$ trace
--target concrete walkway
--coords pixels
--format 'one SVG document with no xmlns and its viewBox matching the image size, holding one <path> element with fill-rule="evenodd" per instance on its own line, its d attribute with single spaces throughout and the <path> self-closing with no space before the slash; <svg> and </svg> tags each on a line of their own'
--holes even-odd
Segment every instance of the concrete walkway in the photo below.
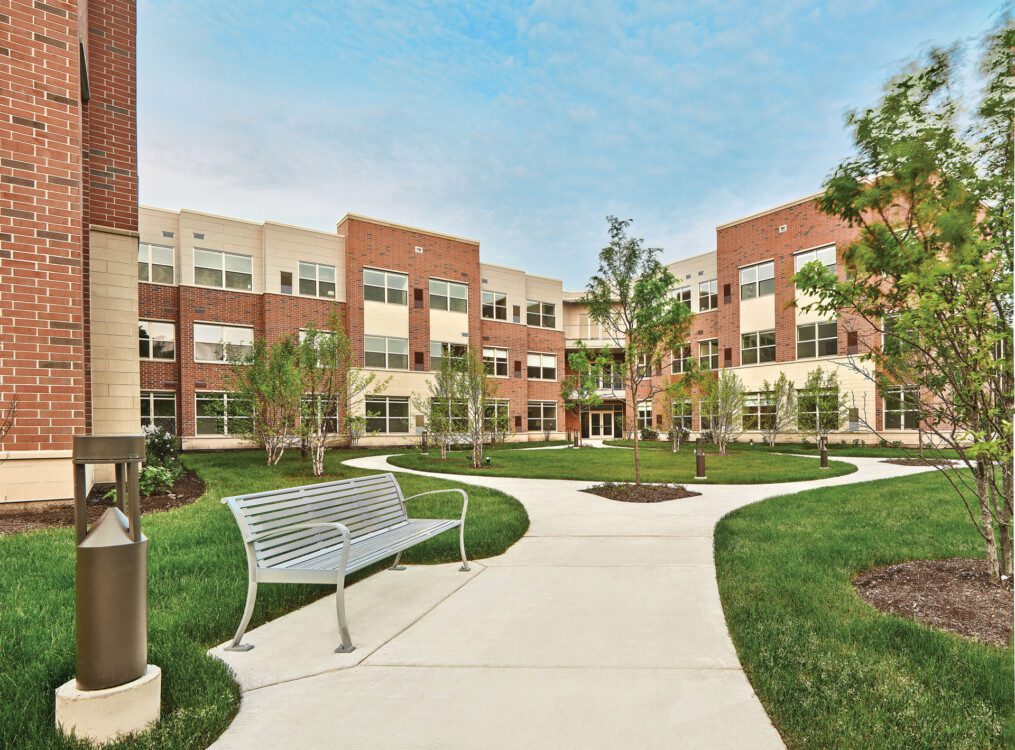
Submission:
<svg viewBox="0 0 1015 750">
<path fill-rule="evenodd" d="M 859 471 L 829 480 L 748 486 L 698 485 L 701 497 L 656 504 L 622 504 L 579 491 L 589 482 L 441 475 L 449 480 L 499 489 L 523 501 L 532 521 L 528 533 L 502 556 L 482 561 L 467 575 L 452 565 L 411 567 L 405 572 L 382 572 L 351 587 L 346 595 L 356 652 L 332 654 L 337 639 L 332 596 L 251 631 L 246 639 L 257 646 L 247 654 L 212 650 L 232 667 L 245 693 L 238 716 L 214 747 L 367 748 L 782 748 L 782 744 L 740 666 L 723 618 L 713 563 L 713 528 L 722 515 L 751 502 L 816 487 L 863 482 L 927 470 L 880 463 L 879 459 L 849 459 Z M 378 456 L 348 462 L 362 468 L 401 471 Z"/>
</svg>

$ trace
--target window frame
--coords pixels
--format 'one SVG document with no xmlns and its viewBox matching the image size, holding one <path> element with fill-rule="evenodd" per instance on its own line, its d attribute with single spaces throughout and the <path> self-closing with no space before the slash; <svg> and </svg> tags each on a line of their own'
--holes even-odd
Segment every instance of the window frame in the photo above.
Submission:
<svg viewBox="0 0 1015 750">
<path fill-rule="evenodd" d="M 408 307 L 409 286 L 407 274 L 370 267 L 362 267 L 362 286 L 364 302 L 374 302 L 382 304 L 391 304 Z M 367 276 L 372 273 L 382 275 L 383 286 L 367 283 Z M 381 289 L 384 299 L 374 299 L 368 296 L 367 287 L 374 289 Z M 392 278 L 404 280 L 404 287 L 393 286 L 389 283 Z M 404 299 L 398 301 L 399 292 Z"/>
<path fill-rule="evenodd" d="M 551 418 L 547 416 L 547 409 L 552 408 L 553 412 L 552 416 L 552 425 L 549 429 L 550 432 L 556 432 L 558 419 L 557 414 L 557 401 L 533 400 L 527 401 L 526 416 L 526 424 L 527 432 L 547 432 L 547 421 Z M 540 412 L 539 417 L 533 417 L 531 413 L 533 408 L 538 408 Z M 534 428 L 533 425 L 534 421 L 539 425 Z"/>
<path fill-rule="evenodd" d="M 252 349 L 254 341 L 254 328 L 250 326 L 244 326 L 214 322 L 197 321 L 193 323 L 192 335 L 194 348 L 193 353 L 194 362 L 202 364 L 229 364 L 237 361 L 241 358 L 228 358 L 229 347 L 241 346 L 245 349 L 244 353 L 249 353 Z M 198 355 L 198 344 L 213 344 L 220 348 L 221 356 L 217 359 L 201 359 Z M 238 344 L 227 341 L 225 335 L 226 329 L 236 331 L 246 331 L 250 333 L 249 344 L 245 343 Z M 222 334 L 217 342 L 198 338 L 198 327 L 219 328 Z"/>
<path fill-rule="evenodd" d="M 482 290 L 481 297 L 481 317 L 484 319 L 507 322 L 508 316 L 508 298 L 506 293 L 490 290 Z M 487 316 L 487 308 L 489 307 L 493 314 Z M 487 302 L 488 294 L 492 299 L 492 301 Z M 498 311 L 502 311 L 503 315 L 497 315 Z"/>
<path fill-rule="evenodd" d="M 557 358 L 556 354 L 543 352 L 527 352 L 526 363 L 526 378 L 532 380 L 553 381 L 557 381 Z M 531 361 L 534 356 L 539 358 L 538 364 L 533 365 Z M 547 359 L 552 360 L 552 368 L 546 365 Z M 552 369 L 552 377 L 547 377 L 546 371 Z M 534 376 L 532 373 L 534 367 L 540 373 Z"/>
<path fill-rule="evenodd" d="M 147 319 L 138 319 L 139 333 L 139 359 L 142 361 L 171 362 L 176 360 L 176 326 L 175 322 Z M 167 357 L 163 356 L 155 356 L 155 344 L 159 341 L 165 339 L 158 339 L 153 336 L 147 327 L 153 325 L 163 327 L 168 327 L 171 334 L 170 342 L 172 346 L 171 356 Z M 146 341 L 140 337 L 142 329 L 149 333 L 147 341 L 148 347 L 148 355 L 141 354 L 141 345 Z"/>
<path fill-rule="evenodd" d="M 744 431 L 752 431 L 757 432 L 770 430 L 774 424 L 775 416 L 775 406 L 763 392 L 749 392 L 745 394 L 742 418 L 742 427 Z"/>
<path fill-rule="evenodd" d="M 138 282 L 169 286 L 176 286 L 175 266 L 176 251 L 174 246 L 148 242 L 139 242 L 138 249 Z M 171 269 L 171 281 L 154 281 L 152 271 L 154 266 Z M 153 262 L 154 249 L 169 250 L 171 264 Z M 147 268 L 146 278 L 142 278 L 140 269 L 142 264 Z M 142 251 L 145 255 L 145 260 L 141 261 Z"/>
<path fill-rule="evenodd" d="M 247 415 L 230 413 L 230 396 L 233 402 L 244 403 L 250 403 L 247 399 L 240 398 L 230 392 L 222 391 L 196 391 L 194 395 L 195 399 L 195 436 L 215 436 L 228 437 L 249 432 L 249 424 L 247 430 L 229 430 L 230 422 L 252 419 L 252 408 Z M 222 396 L 223 412 L 221 416 L 199 414 L 202 398 L 217 397 Z M 219 420 L 223 420 L 223 432 L 201 432 L 202 420 Z"/>
<path fill-rule="evenodd" d="M 822 262 L 825 267 L 837 274 L 837 253 L 836 244 L 833 243 L 799 251 L 793 254 L 794 262 L 794 274 L 798 273 L 805 264 L 816 260 Z M 818 256 L 823 252 L 827 255 L 827 251 L 831 251 L 832 263 L 826 261 L 822 261 Z"/>
<path fill-rule="evenodd" d="M 671 399 L 671 420 L 672 424 L 685 430 L 690 433 L 693 427 L 693 405 L 691 399 L 687 398 Z M 678 403 L 680 406 L 679 414 L 677 409 Z"/>
<path fill-rule="evenodd" d="M 332 422 L 327 432 L 334 436 L 340 434 L 341 422 L 341 402 L 339 398 L 335 397 L 327 397 L 320 394 L 303 394 L 300 400 L 300 419 L 302 420 L 308 409 L 312 407 L 316 410 L 316 417 L 324 422 Z M 322 406 L 327 403 L 333 403 L 335 407 L 334 415 L 322 415 Z"/>
<path fill-rule="evenodd" d="M 700 368 L 704 370 L 715 371 L 719 370 L 719 342 L 718 338 L 711 338 L 698 341 L 698 360 Z M 714 345 L 714 352 L 710 352 L 707 356 L 703 352 L 703 348 L 706 344 L 710 345 Z M 715 365 L 712 367 L 712 360 L 714 360 Z M 708 364 L 705 363 L 705 359 L 709 360 Z"/>
<path fill-rule="evenodd" d="M 468 285 L 440 278 L 430 277 L 428 281 L 428 301 L 430 309 L 468 314 Z M 452 302 L 456 300 L 461 303 L 457 306 L 463 309 L 454 309 Z M 452 291 L 464 291 L 464 296 L 453 295 Z M 434 291 L 435 285 L 444 287 L 444 291 Z"/>
<path fill-rule="evenodd" d="M 141 427 L 152 426 L 160 426 L 158 420 L 172 420 L 172 429 L 166 430 L 169 434 L 177 435 L 177 418 L 178 413 L 176 395 L 176 391 L 166 391 L 144 389 L 140 390 L 140 413 Z M 156 401 L 166 401 L 171 399 L 172 405 L 172 417 L 156 415 L 155 410 Z M 147 404 L 149 414 L 145 416 L 145 408 Z"/>
<path fill-rule="evenodd" d="M 915 431 L 920 429 L 920 399 L 918 386 L 910 385 L 899 385 L 886 388 L 882 396 L 882 410 L 884 427 L 884 431 Z M 898 415 L 899 419 L 899 426 L 893 427 L 889 425 L 889 414 Z M 898 394 L 899 402 L 898 408 L 889 408 L 889 398 Z M 915 407 L 907 408 L 907 398 L 908 394 L 915 394 Z M 908 424 L 910 415 L 914 417 L 912 427 Z"/>
<path fill-rule="evenodd" d="M 363 359 L 365 369 L 371 369 L 405 371 L 409 371 L 409 339 L 397 337 L 379 336 L 364 334 Z M 367 354 L 374 354 L 383 353 L 385 364 L 381 366 L 374 364 L 369 364 L 367 360 Z M 384 340 L 384 350 L 382 353 L 377 349 L 368 349 L 368 343 L 369 339 Z M 391 358 L 394 356 L 405 356 L 405 365 L 400 367 L 395 367 L 391 366 Z M 404 342 L 405 348 L 405 352 L 397 351 L 392 351 L 390 344 L 393 342 Z"/>
<path fill-rule="evenodd" d="M 253 256 L 244 254 L 202 247 L 193 247 L 193 259 L 194 281 L 195 286 L 232 291 L 253 292 Z M 220 284 L 209 284 L 198 281 L 198 269 L 209 271 L 217 271 L 220 275 Z M 220 260 L 219 268 L 198 264 L 198 253 L 204 253 L 218 256 Z M 236 274 L 250 277 L 249 286 L 245 287 L 228 285 L 229 274 Z M 228 258 L 239 259 L 249 264 L 249 271 L 240 271 L 227 269 L 227 262 Z"/>
<path fill-rule="evenodd" d="M 676 300 L 685 304 L 689 310 L 692 309 L 692 287 L 690 285 L 676 287 L 672 290 L 671 295 Z"/>
<path fill-rule="evenodd" d="M 536 327 L 550 329 L 556 329 L 556 304 L 535 300 L 526 299 L 526 324 L 531 327 Z M 535 305 L 539 305 L 539 311 L 533 312 L 530 308 Z M 532 323 L 534 316 L 537 322 Z M 546 325 L 548 319 L 550 324 Z"/>
<path fill-rule="evenodd" d="M 772 363 L 776 361 L 776 348 L 775 329 L 760 330 L 741 334 L 740 366 Z M 771 334 L 771 344 L 761 344 L 761 336 Z M 753 361 L 748 361 L 749 357 L 745 356 L 748 352 L 753 352 Z M 744 345 L 749 337 L 753 337 L 753 343 L 749 345 Z M 770 352 L 769 358 L 762 358 L 762 352 Z"/>
<path fill-rule="evenodd" d="M 505 425 L 510 425 L 510 399 L 501 399 L 493 398 L 488 400 L 484 404 L 484 411 L 483 420 L 484 430 L 491 433 L 497 431 L 497 426 L 495 421 L 499 420 L 501 410 L 506 418 Z M 493 408 L 493 416 L 488 413 L 491 407 Z"/>
<path fill-rule="evenodd" d="M 814 409 L 804 409 L 810 396 L 804 389 L 797 389 L 797 430 L 805 432 L 832 430 L 838 427 L 838 413 L 842 403 L 842 394 L 840 390 L 824 389 L 816 397 Z M 800 414 L 814 414 L 814 425 L 803 425 L 800 418 Z M 835 425 L 828 425 L 823 423 L 823 416 L 835 414 Z M 835 397 L 835 406 L 834 410 L 826 408 L 822 410 L 823 405 L 828 407 L 831 397 Z"/>
<path fill-rule="evenodd" d="M 653 429 L 653 404 L 651 400 L 637 402 L 636 417 L 636 424 L 639 430 L 644 429 Z"/>
<path fill-rule="evenodd" d="M 796 359 L 817 359 L 838 356 L 838 319 L 831 319 L 800 324 L 796 325 Z M 819 336 L 819 326 L 835 325 L 835 336 Z M 821 353 L 821 343 L 834 341 L 834 350 L 830 353 Z M 813 345 L 815 354 L 801 354 L 801 346 Z M 813 338 L 801 338 L 802 329 L 813 329 Z"/>
<path fill-rule="evenodd" d="M 482 352 L 484 369 L 490 377 L 501 378 L 509 378 L 508 363 L 509 361 L 509 352 L 507 348 L 491 347 L 484 347 Z M 503 375 L 498 371 L 503 363 Z M 501 363 L 501 358 L 499 354 L 503 354 L 503 360 Z"/>
<path fill-rule="evenodd" d="M 411 434 L 411 412 L 409 406 L 410 401 L 408 397 L 373 394 L 364 397 L 364 415 L 367 434 L 374 432 L 386 435 L 398 435 Z M 371 416 L 369 412 L 371 402 L 384 402 L 384 413 L 380 415 L 376 414 Z M 405 416 L 392 416 L 390 407 L 393 403 L 399 405 L 405 405 Z M 370 430 L 370 420 L 383 420 L 385 429 L 381 430 Z M 392 421 L 405 419 L 405 430 L 391 430 Z"/>
<path fill-rule="evenodd" d="M 337 266 L 308 261 L 298 260 L 296 291 L 302 297 L 332 300 L 337 300 Z M 311 294 L 303 291 L 303 281 L 309 281 L 313 283 L 315 292 Z M 321 271 L 330 269 L 332 276 L 331 281 L 321 280 Z M 331 295 L 321 294 L 321 284 L 331 284 Z M 304 276 L 304 266 L 313 269 L 314 277 Z"/>
<path fill-rule="evenodd" d="M 775 287 L 774 259 L 739 268 L 740 297 L 741 301 L 760 298 L 766 296 L 774 295 Z M 745 279 L 745 273 L 754 277 Z"/>
<path fill-rule="evenodd" d="M 699 312 L 718 310 L 718 279 L 712 279 L 698 282 L 698 288 Z M 703 299 L 707 300 L 707 304 L 703 304 Z"/>
<path fill-rule="evenodd" d="M 439 369 L 440 365 L 440 360 L 447 356 L 453 359 L 461 359 L 463 362 L 468 356 L 468 345 L 460 343 L 439 341 L 432 340 L 430 343 L 430 370 L 435 371 Z M 439 349 L 439 353 L 435 358 L 434 354 L 435 344 Z M 454 353 L 454 349 L 461 349 L 459 354 Z"/>
</svg>

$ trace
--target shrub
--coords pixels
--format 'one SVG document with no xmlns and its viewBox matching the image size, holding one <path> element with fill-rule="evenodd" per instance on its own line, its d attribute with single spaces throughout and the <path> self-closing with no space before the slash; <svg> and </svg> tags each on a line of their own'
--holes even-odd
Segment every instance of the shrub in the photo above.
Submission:
<svg viewBox="0 0 1015 750">
<path fill-rule="evenodd" d="M 171 469 L 164 466 L 145 465 L 141 471 L 139 480 L 140 490 L 142 497 L 166 494 L 172 490 L 176 477 Z"/>
<path fill-rule="evenodd" d="M 647 441 L 652 440 L 658 440 L 659 436 L 658 431 L 652 428 L 648 427 L 643 427 L 640 432 L 640 438 Z"/>
<path fill-rule="evenodd" d="M 164 466 L 167 462 L 177 458 L 177 445 L 175 436 L 158 426 L 145 426 L 143 430 L 145 439 L 146 459 L 146 465 L 155 466 Z"/>
</svg>

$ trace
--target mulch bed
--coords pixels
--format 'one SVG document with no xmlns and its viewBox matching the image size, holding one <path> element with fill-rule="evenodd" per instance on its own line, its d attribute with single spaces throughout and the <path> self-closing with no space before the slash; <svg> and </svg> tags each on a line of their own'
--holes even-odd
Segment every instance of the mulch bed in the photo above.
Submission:
<svg viewBox="0 0 1015 750">
<path fill-rule="evenodd" d="M 913 561 L 869 570 L 857 576 L 852 583 L 862 598 L 880 611 L 894 614 L 989 644 L 1006 648 L 1012 636 L 1012 579 L 996 583 L 988 575 L 986 559 L 955 558 L 943 560 Z"/>
<path fill-rule="evenodd" d="M 954 463 L 948 459 L 924 458 L 914 457 L 912 458 L 902 458 L 884 459 L 882 463 L 904 466 L 947 466 Z"/>
<path fill-rule="evenodd" d="M 0 535 L 16 533 L 61 526 L 70 526 L 74 524 L 74 509 L 72 501 L 49 501 L 45 502 L 15 503 L 0 504 Z M 172 493 L 142 498 L 141 505 L 142 514 L 170 509 L 191 503 L 198 499 L 205 491 L 205 482 L 192 472 L 185 472 L 176 480 Z M 106 509 L 114 505 L 112 500 L 103 499 L 102 495 L 109 489 L 109 485 L 95 485 L 87 500 L 89 524 L 96 521 Z"/>
<path fill-rule="evenodd" d="M 634 484 L 606 483 L 588 488 L 582 491 L 617 501 L 633 503 L 653 503 L 699 496 L 700 492 L 691 491 L 680 485 Z"/>
</svg>

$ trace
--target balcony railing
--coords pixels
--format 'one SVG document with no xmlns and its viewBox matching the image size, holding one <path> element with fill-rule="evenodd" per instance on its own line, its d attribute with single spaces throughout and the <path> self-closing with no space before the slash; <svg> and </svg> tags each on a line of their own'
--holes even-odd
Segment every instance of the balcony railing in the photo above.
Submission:
<svg viewBox="0 0 1015 750">
<path fill-rule="evenodd" d="M 590 348 L 598 348 L 605 347 L 614 348 L 623 347 L 622 343 L 613 337 L 606 331 L 601 329 L 597 326 L 582 326 L 574 324 L 564 325 L 566 344 L 571 345 L 580 340 Z"/>
</svg>

